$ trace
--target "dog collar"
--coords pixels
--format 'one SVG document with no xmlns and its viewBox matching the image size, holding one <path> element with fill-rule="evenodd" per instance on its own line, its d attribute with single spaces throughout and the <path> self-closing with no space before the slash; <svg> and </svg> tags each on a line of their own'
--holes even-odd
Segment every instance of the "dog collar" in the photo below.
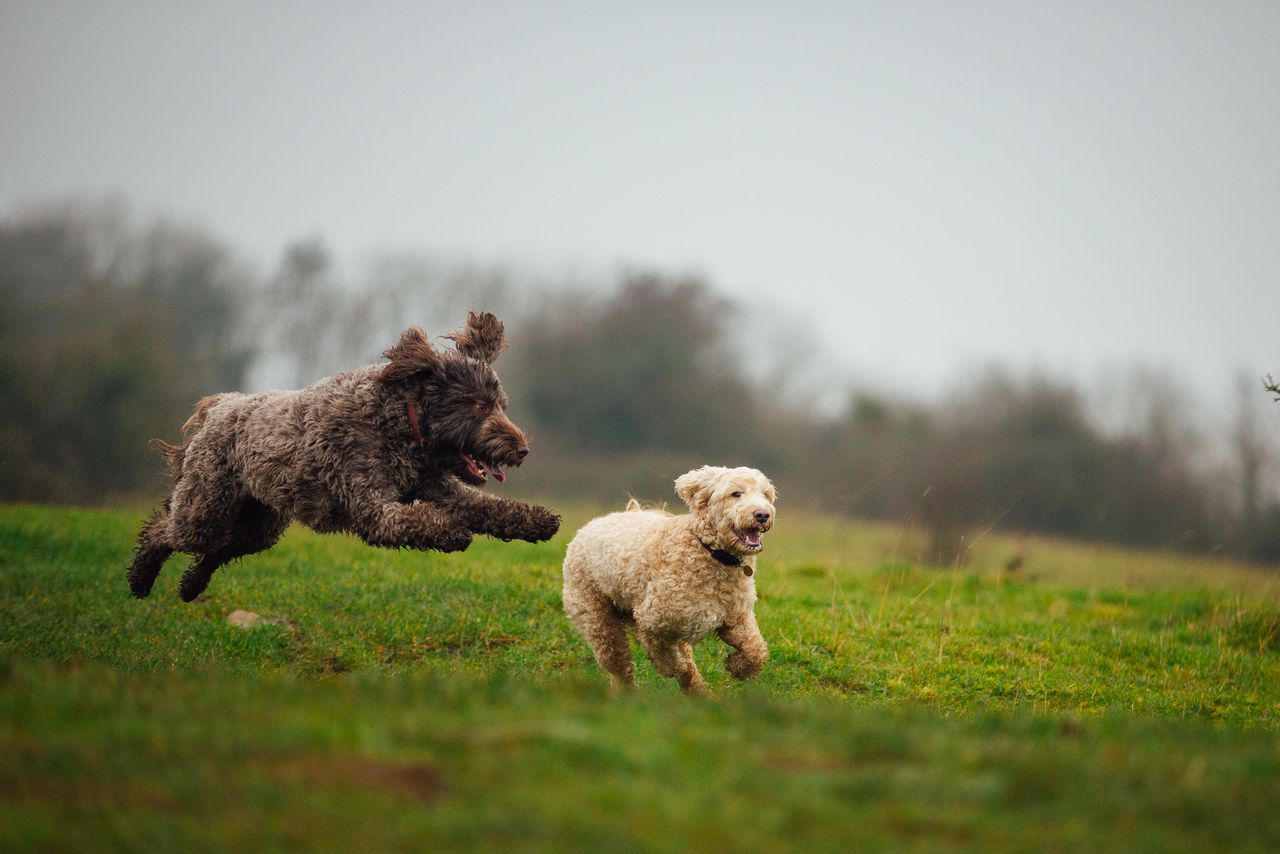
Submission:
<svg viewBox="0 0 1280 854">
<path fill-rule="evenodd" d="M 416 403 L 410 398 L 406 398 L 406 407 L 408 419 L 410 423 L 414 440 L 419 446 L 425 442 L 418 422 Z"/>
<path fill-rule="evenodd" d="M 725 566 L 742 568 L 744 574 L 750 577 L 753 573 L 753 568 L 749 566 L 744 566 L 742 559 L 738 556 L 731 553 L 723 549 L 714 548 L 698 540 L 705 550 L 706 549 L 715 560 Z"/>
</svg>

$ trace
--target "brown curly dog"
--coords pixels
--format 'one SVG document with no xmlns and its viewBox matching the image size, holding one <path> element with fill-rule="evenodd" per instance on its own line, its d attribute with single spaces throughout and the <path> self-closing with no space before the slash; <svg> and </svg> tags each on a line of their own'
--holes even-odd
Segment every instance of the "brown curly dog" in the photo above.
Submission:
<svg viewBox="0 0 1280 854">
<path fill-rule="evenodd" d="M 493 496 L 476 489 L 491 476 L 503 483 L 503 466 L 518 466 L 529 452 L 526 436 L 504 413 L 509 402 L 490 364 L 507 345 L 503 323 L 490 313 L 471 313 L 466 327 L 449 335 L 457 349 L 433 346 L 421 328 L 411 326 L 385 355 L 389 364 L 368 366 L 324 379 L 302 390 L 218 394 L 202 399 L 183 428 L 181 445 L 158 442 L 175 483 L 172 493 L 142 529 L 128 579 L 134 597 L 147 597 L 165 560 L 176 550 L 195 557 L 180 582 L 180 596 L 190 602 L 204 591 L 216 569 L 231 560 L 265 550 L 277 542 L 292 518 L 320 532 L 350 531 L 372 545 L 453 552 L 466 549 L 477 532 L 504 540 L 544 541 L 556 534 L 560 518 L 548 509 Z"/>
</svg>

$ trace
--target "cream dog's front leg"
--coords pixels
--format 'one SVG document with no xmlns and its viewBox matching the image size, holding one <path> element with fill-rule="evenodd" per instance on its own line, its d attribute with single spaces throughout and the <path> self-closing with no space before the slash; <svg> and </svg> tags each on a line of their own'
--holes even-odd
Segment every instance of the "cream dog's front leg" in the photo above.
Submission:
<svg viewBox="0 0 1280 854">
<path fill-rule="evenodd" d="M 681 688 L 686 694 L 701 695 L 709 693 L 705 683 L 695 664 L 690 644 L 682 639 L 638 626 L 637 636 L 655 667 L 661 675 L 676 679 Z"/>
<path fill-rule="evenodd" d="M 718 636 L 735 650 L 726 657 L 725 661 L 728 672 L 735 678 L 744 680 L 756 678 L 768 658 L 768 648 L 760 632 L 753 612 L 748 612 L 734 623 L 724 625 L 717 630 Z"/>
</svg>

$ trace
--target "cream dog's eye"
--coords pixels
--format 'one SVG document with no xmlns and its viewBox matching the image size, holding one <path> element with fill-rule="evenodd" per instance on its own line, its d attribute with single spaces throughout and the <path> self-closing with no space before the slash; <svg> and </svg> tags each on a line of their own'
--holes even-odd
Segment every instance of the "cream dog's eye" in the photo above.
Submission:
<svg viewBox="0 0 1280 854">
<path fill-rule="evenodd" d="M 731 493 L 731 497 L 735 498 L 739 498 L 744 494 L 740 491 L 733 491 L 735 492 Z"/>
</svg>

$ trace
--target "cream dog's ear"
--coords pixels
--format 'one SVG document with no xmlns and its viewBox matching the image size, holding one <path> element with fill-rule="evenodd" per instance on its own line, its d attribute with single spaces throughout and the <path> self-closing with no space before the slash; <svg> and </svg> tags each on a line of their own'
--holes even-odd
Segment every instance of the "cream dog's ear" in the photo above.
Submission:
<svg viewBox="0 0 1280 854">
<path fill-rule="evenodd" d="M 699 513 L 705 510 L 710 500 L 711 494 L 715 484 L 728 470 L 722 467 L 714 466 L 704 466 L 686 473 L 675 480 L 675 492 L 689 507 L 695 513 Z"/>
</svg>

